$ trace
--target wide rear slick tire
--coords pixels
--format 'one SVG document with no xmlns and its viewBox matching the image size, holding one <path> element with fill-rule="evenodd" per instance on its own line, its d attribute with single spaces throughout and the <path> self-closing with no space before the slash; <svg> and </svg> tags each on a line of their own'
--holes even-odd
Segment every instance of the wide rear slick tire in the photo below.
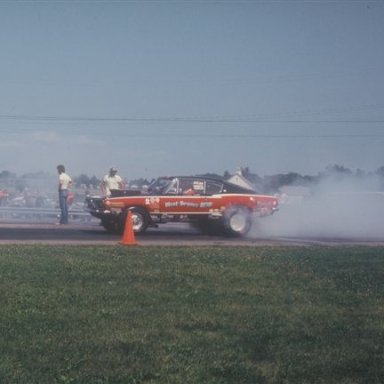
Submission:
<svg viewBox="0 0 384 384">
<path fill-rule="evenodd" d="M 150 220 L 149 215 L 145 208 L 139 207 L 131 207 L 131 208 L 124 210 L 121 215 L 120 219 L 120 223 L 121 233 L 123 233 L 125 228 L 128 212 L 131 211 L 132 219 L 132 225 L 134 233 L 139 234 L 145 232 L 149 224 Z"/>
<path fill-rule="evenodd" d="M 250 230 L 252 226 L 252 219 L 250 211 L 246 207 L 240 206 L 232 206 L 225 211 L 223 219 L 224 231 L 227 236 L 234 236 L 238 237 L 241 236 L 245 236 Z"/>
</svg>

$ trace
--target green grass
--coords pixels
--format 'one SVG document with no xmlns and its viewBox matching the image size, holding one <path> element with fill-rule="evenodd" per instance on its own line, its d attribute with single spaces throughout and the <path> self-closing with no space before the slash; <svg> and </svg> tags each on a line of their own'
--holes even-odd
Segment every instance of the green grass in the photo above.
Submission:
<svg viewBox="0 0 384 384">
<path fill-rule="evenodd" d="M 234 383 L 265 384 L 274 383 L 375 384 L 384 383 L 384 249 L 359 247 L 320 248 L 301 247 L 211 248 L 93 247 L 4 246 L 0 250 L 0 354 L 0 382 L 8 384 L 95 383 L 194 383 L 203 384 Z"/>
</svg>

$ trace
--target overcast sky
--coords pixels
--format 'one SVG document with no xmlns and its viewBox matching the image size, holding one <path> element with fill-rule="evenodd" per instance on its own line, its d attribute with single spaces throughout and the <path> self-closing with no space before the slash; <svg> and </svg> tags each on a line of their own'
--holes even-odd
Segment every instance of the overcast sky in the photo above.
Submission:
<svg viewBox="0 0 384 384">
<path fill-rule="evenodd" d="M 332 163 L 372 172 L 384 164 L 384 1 L 176 1 L 110 1 L 0 1 L 0 131 L 0 169 L 21 174 L 40 171 L 55 173 L 56 164 L 63 163 L 72 176 L 84 173 L 101 177 L 114 165 L 126 179 L 177 174 L 235 171 L 239 166 L 247 166 L 260 176 L 293 171 L 304 174 L 316 174 Z"/>
</svg>

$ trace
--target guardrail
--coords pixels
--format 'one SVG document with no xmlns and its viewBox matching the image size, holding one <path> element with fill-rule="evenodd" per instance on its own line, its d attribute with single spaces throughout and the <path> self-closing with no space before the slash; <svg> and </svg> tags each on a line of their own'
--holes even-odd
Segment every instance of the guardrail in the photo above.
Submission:
<svg viewBox="0 0 384 384">
<path fill-rule="evenodd" d="M 38 208 L 16 207 L 0 207 L 0 218 L 15 219 L 37 219 L 58 218 L 60 215 L 60 210 L 53 208 Z M 69 216 L 72 220 L 76 219 L 84 221 L 90 221 L 91 217 L 90 213 L 84 210 L 80 209 L 69 209 Z"/>
</svg>

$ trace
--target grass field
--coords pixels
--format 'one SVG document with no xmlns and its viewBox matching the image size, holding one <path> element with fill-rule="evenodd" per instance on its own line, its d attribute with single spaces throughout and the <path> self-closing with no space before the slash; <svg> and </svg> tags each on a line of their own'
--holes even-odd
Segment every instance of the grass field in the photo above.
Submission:
<svg viewBox="0 0 384 384">
<path fill-rule="evenodd" d="M 272 383 L 376 384 L 384 382 L 384 248 L 269 247 L 243 248 L 210 248 L 94 247 L 0 246 L 1 301 L 0 324 L 0 384 L 91 383 L 199 383 L 267 384 Z"/>
</svg>

